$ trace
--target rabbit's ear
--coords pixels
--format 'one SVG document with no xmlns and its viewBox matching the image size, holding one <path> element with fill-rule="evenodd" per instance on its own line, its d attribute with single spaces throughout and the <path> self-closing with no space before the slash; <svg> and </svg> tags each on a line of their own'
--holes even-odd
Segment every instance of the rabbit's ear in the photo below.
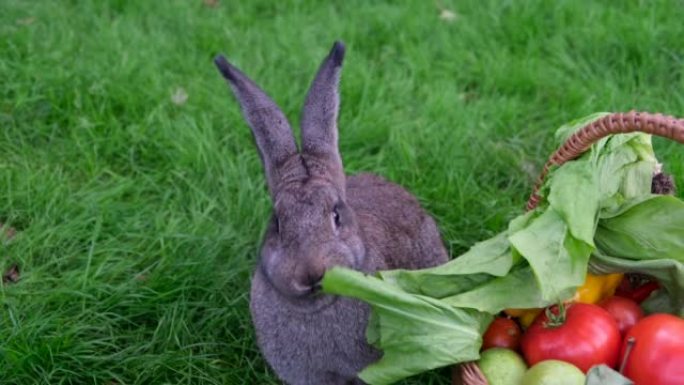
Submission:
<svg viewBox="0 0 684 385">
<path fill-rule="evenodd" d="M 224 56 L 220 55 L 215 58 L 214 62 L 223 76 L 229 83 L 234 94 L 241 106 L 242 112 L 252 131 L 265 171 L 269 188 L 273 196 L 275 195 L 284 163 L 298 152 L 290 125 L 282 112 L 272 99 L 251 80 L 233 65 L 228 62 Z"/>
<path fill-rule="evenodd" d="M 339 93 L 338 88 L 342 63 L 345 52 L 345 47 L 343 43 L 338 41 L 333 46 L 329 54 L 320 67 L 307 95 L 301 118 L 302 144 L 302 153 L 323 160 L 323 164 L 307 162 L 309 174 L 323 173 L 332 178 L 335 183 L 343 190 L 344 184 L 344 173 L 341 159 L 338 148 L 338 136 L 337 121 L 339 106 Z"/>
</svg>

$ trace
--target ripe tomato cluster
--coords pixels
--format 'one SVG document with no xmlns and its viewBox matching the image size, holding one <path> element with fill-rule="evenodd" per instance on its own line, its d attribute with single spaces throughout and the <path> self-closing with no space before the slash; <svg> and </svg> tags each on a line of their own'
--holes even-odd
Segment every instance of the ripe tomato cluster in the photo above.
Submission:
<svg viewBox="0 0 684 385">
<path fill-rule="evenodd" d="M 541 310 L 524 332 L 516 321 L 509 316 L 496 318 L 483 336 L 483 349 L 498 347 L 521 351 L 526 363 L 531 366 L 543 361 L 558 360 L 570 363 L 586 373 L 594 366 L 604 364 L 618 370 L 638 385 L 681 385 L 684 380 L 684 319 L 668 314 L 654 314 L 645 317 L 639 304 L 658 286 L 653 282 L 643 282 L 637 286 L 632 285 L 633 277 L 626 276 L 615 294 L 606 298 L 596 304 L 575 302 L 557 305 Z"/>
</svg>

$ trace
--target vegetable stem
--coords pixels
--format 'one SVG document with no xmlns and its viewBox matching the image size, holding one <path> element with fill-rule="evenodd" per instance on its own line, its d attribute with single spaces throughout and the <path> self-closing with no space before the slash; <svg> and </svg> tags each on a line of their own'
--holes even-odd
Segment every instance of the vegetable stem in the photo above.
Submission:
<svg viewBox="0 0 684 385">
<path fill-rule="evenodd" d="M 624 370 L 629 357 L 634 346 L 636 341 L 634 337 L 629 337 L 627 340 L 627 346 L 620 365 L 619 372 L 620 374 L 624 374 Z"/>
</svg>

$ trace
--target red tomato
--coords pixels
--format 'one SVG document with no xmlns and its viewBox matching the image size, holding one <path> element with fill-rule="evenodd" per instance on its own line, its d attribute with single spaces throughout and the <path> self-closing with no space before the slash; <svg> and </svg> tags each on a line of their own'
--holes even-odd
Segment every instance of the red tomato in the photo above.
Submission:
<svg viewBox="0 0 684 385">
<path fill-rule="evenodd" d="M 576 366 L 585 373 L 594 365 L 603 364 L 613 367 L 617 364 L 620 342 L 620 333 L 616 321 L 607 311 L 596 305 L 580 303 L 566 304 L 565 317 L 560 313 L 557 305 L 550 309 L 552 316 L 551 320 L 544 311 L 538 316 L 522 337 L 521 344 L 523 355 L 530 366 L 544 360 L 554 359 L 568 362 Z"/>
<path fill-rule="evenodd" d="M 617 322 L 621 335 L 624 336 L 644 315 L 642 310 L 638 304 L 632 300 L 617 296 L 612 296 L 598 303 L 598 305 L 605 309 L 614 317 Z"/>
<path fill-rule="evenodd" d="M 681 385 L 684 381 L 684 320 L 669 314 L 653 314 L 642 319 L 628 332 L 623 343 L 620 356 L 625 358 L 623 374 L 635 382 L 635 385 Z M 633 345 L 627 357 L 625 355 L 631 337 L 634 340 Z"/>
<path fill-rule="evenodd" d="M 521 334 L 521 330 L 516 322 L 508 318 L 496 318 L 489 326 L 483 337 L 482 351 L 494 347 L 498 347 L 507 348 L 513 350 L 517 350 L 519 345 Z"/>
</svg>

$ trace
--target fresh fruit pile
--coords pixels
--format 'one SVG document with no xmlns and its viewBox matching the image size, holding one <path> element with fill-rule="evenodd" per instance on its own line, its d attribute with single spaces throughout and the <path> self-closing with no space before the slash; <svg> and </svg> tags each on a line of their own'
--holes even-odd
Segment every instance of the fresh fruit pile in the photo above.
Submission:
<svg viewBox="0 0 684 385">
<path fill-rule="evenodd" d="M 602 276 L 588 275 L 585 283 L 571 301 L 541 309 L 508 309 L 500 316 L 494 319 L 483 336 L 482 354 L 478 364 L 490 385 L 585 384 L 585 375 L 593 367 L 604 365 L 617 371 L 637 384 L 662 385 L 675 385 L 684 383 L 684 320 L 669 314 L 657 313 L 644 317 L 644 313 L 639 304 L 656 292 L 658 284 L 641 276 L 619 274 Z M 523 360 L 531 367 L 527 372 L 522 359 L 517 353 L 522 353 Z M 533 320 L 529 321 L 529 314 L 535 314 Z"/>
</svg>

